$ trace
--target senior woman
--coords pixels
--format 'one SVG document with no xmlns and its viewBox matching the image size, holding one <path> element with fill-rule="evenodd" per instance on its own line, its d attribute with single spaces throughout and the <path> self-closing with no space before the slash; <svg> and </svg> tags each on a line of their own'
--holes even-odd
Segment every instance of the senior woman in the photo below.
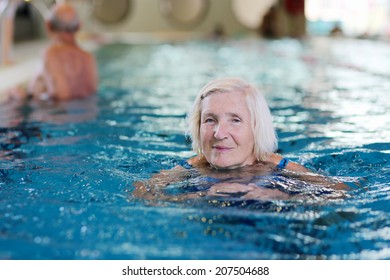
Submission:
<svg viewBox="0 0 390 280">
<path fill-rule="evenodd" d="M 324 176 L 312 173 L 302 166 L 275 153 L 277 146 L 277 138 L 272 122 L 272 117 L 264 96 L 257 88 L 242 79 L 234 78 L 222 78 L 210 82 L 204 86 L 198 94 L 188 118 L 189 122 L 189 131 L 192 142 L 192 148 L 197 155 L 169 171 L 163 171 L 146 182 L 136 182 L 134 194 L 141 197 L 171 199 L 161 190 L 166 186 L 175 181 L 187 180 L 185 170 L 197 169 L 203 177 L 209 178 L 209 187 L 205 190 L 190 194 L 176 196 L 175 199 L 199 196 L 238 196 L 244 199 L 289 199 L 292 195 L 275 188 L 260 187 L 256 182 L 255 178 L 285 169 L 291 177 L 328 187 L 336 190 L 345 188 L 345 184 L 332 182 Z"/>
<path fill-rule="evenodd" d="M 270 111 L 263 95 L 252 85 L 240 79 L 234 78 L 224 78 L 210 82 L 201 90 L 196 98 L 192 111 L 189 116 L 190 131 L 193 150 L 197 153 L 197 157 L 189 160 L 189 164 L 196 166 L 200 164 L 208 164 L 216 169 L 231 169 L 263 163 L 270 163 L 280 168 L 287 168 L 296 171 L 308 171 L 301 166 L 286 159 L 274 153 L 277 148 L 277 138 L 273 125 Z"/>
</svg>

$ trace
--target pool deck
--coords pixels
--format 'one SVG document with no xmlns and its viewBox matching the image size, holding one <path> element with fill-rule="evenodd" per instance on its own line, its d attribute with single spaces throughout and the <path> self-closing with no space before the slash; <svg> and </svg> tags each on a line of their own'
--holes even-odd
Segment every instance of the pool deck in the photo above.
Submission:
<svg viewBox="0 0 390 280">
<path fill-rule="evenodd" d="M 10 89 L 18 85 L 25 83 L 30 79 L 32 75 L 36 70 L 39 64 L 40 55 L 47 41 L 43 40 L 37 41 L 31 41 L 23 43 L 19 43 L 14 45 L 13 54 L 13 63 L 10 65 L 0 65 L 0 102 L 5 99 L 5 92 Z"/>
</svg>

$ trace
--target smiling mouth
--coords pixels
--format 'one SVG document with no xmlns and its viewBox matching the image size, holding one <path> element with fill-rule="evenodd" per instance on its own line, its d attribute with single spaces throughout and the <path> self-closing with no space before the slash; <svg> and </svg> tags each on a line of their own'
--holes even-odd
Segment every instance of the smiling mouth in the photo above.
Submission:
<svg viewBox="0 0 390 280">
<path fill-rule="evenodd" d="M 222 152 L 231 150 L 233 148 L 222 146 L 213 146 L 212 148 L 218 151 L 221 151 Z"/>
</svg>

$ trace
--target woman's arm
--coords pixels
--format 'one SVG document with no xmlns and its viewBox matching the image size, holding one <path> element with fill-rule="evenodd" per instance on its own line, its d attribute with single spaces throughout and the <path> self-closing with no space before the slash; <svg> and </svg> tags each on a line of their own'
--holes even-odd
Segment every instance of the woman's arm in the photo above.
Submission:
<svg viewBox="0 0 390 280">
<path fill-rule="evenodd" d="M 182 166 L 177 166 L 172 169 L 168 170 L 163 170 L 159 173 L 155 175 L 150 179 L 146 181 L 137 181 L 133 184 L 135 188 L 133 192 L 134 197 L 141 198 L 149 200 L 167 200 L 168 195 L 164 194 L 163 189 L 168 185 L 175 182 L 179 182 L 185 179 L 185 170 Z"/>
<path fill-rule="evenodd" d="M 294 162 L 289 161 L 285 168 L 285 169 L 290 177 L 294 177 L 307 182 L 325 186 L 337 190 L 349 190 L 350 188 L 349 186 L 341 182 L 337 182 L 328 177 L 320 174 L 315 173 L 311 171 L 299 164 Z M 283 158 L 281 155 L 273 154 L 269 157 L 269 161 L 277 166 Z"/>
</svg>

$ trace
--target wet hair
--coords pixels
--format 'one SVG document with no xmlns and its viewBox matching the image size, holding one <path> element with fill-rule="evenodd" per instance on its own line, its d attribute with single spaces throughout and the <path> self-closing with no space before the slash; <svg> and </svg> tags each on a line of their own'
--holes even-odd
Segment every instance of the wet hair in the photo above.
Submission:
<svg viewBox="0 0 390 280">
<path fill-rule="evenodd" d="M 191 110 L 188 115 L 188 119 L 189 129 L 188 133 L 192 141 L 192 148 L 198 155 L 202 155 L 202 151 L 200 135 L 202 104 L 203 99 L 209 95 L 215 93 L 244 93 L 251 118 L 251 124 L 255 142 L 254 147 L 254 153 L 257 160 L 264 160 L 277 149 L 277 139 L 274 127 L 272 121 L 272 117 L 266 101 L 262 93 L 256 88 L 254 86 L 243 80 L 238 78 L 222 78 L 210 82 L 203 87 L 198 94 L 195 100 Z"/>
<path fill-rule="evenodd" d="M 76 15 L 69 21 L 62 20 L 54 10 L 53 12 L 51 12 L 47 18 L 47 21 L 50 26 L 50 30 L 57 32 L 64 32 L 73 33 L 77 32 L 80 26 L 80 21 L 77 15 Z"/>
</svg>

